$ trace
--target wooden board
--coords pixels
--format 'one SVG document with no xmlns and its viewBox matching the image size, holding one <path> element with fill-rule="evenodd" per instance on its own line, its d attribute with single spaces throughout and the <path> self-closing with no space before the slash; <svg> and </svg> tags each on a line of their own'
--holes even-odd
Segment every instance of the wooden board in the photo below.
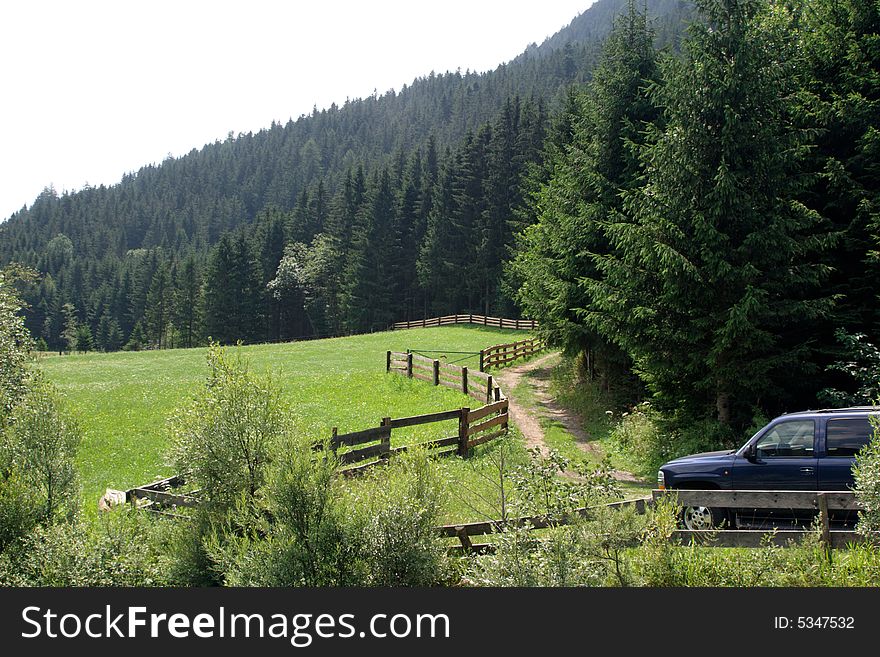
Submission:
<svg viewBox="0 0 880 657">
<path fill-rule="evenodd" d="M 341 464 L 345 464 L 356 463 L 372 457 L 380 455 L 389 451 L 389 447 L 388 443 L 384 442 L 371 446 L 355 450 L 339 455 L 338 459 Z"/>
<path fill-rule="evenodd" d="M 461 411 L 457 408 L 456 410 L 444 411 L 440 412 L 394 419 L 391 419 L 390 428 L 400 428 L 456 419 L 460 417 Z"/>
<path fill-rule="evenodd" d="M 818 510 L 817 491 L 791 491 L 745 490 L 732 491 L 724 490 L 676 490 L 654 490 L 653 495 L 655 500 L 661 497 L 670 496 L 676 497 L 679 503 L 688 506 L 703 506 L 727 508 L 740 508 L 773 509 L 771 508 Z M 855 510 L 859 509 L 853 492 L 830 491 L 824 493 L 830 510 Z"/>
<path fill-rule="evenodd" d="M 386 426 L 382 426 L 345 434 L 341 434 L 334 437 L 331 441 L 331 448 L 343 446 L 352 446 L 378 440 L 387 435 L 390 437 L 390 427 Z"/>
<path fill-rule="evenodd" d="M 505 413 L 477 424 L 470 424 L 467 431 L 467 435 L 471 436 L 496 426 L 509 424 L 509 416 Z"/>
<path fill-rule="evenodd" d="M 495 402 L 469 412 L 468 417 L 468 423 L 471 424 L 476 421 L 498 412 L 507 412 L 508 404 L 508 400 L 503 400 L 501 401 Z"/>
<path fill-rule="evenodd" d="M 792 543 L 798 543 L 814 533 L 809 530 L 779 530 L 775 532 L 770 532 L 762 530 L 676 530 L 673 534 L 672 539 L 677 540 L 686 545 L 692 543 L 714 547 L 763 547 L 769 540 L 771 544 L 784 547 Z M 844 548 L 850 544 L 859 544 L 865 542 L 865 537 L 854 531 L 831 530 L 830 535 L 832 548 Z"/>
</svg>

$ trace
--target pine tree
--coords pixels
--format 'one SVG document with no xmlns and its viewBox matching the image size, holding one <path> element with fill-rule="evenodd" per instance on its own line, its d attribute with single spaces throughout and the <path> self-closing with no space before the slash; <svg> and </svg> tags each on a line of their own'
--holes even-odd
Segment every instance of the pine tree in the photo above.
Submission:
<svg viewBox="0 0 880 657">
<path fill-rule="evenodd" d="M 259 266 L 249 239 L 244 231 L 240 230 L 235 233 L 226 233 L 222 236 L 209 261 L 205 278 L 204 307 L 204 331 L 206 336 L 220 343 L 233 344 L 238 341 L 252 342 L 260 338 L 262 330 L 262 319 L 260 315 L 260 302 L 263 297 L 263 287 L 260 281 Z"/>
<path fill-rule="evenodd" d="M 172 315 L 171 309 L 172 305 L 172 285 L 171 274 L 167 265 L 164 261 L 156 269 L 153 275 L 147 295 L 146 302 L 144 321 L 149 341 L 160 349 L 167 347 L 167 335 Z"/>
<path fill-rule="evenodd" d="M 77 331 L 79 324 L 76 314 L 76 310 L 72 303 L 65 303 L 62 307 L 63 323 L 63 327 L 61 335 L 61 339 L 67 351 L 72 352 L 76 349 L 77 339 Z"/>
<path fill-rule="evenodd" d="M 601 279 L 596 261 L 607 255 L 610 247 L 602 229 L 608 218 L 622 209 L 621 192 L 638 187 L 640 167 L 635 146 L 643 142 L 645 126 L 658 120 L 658 111 L 648 96 L 647 87 L 658 82 L 659 74 L 652 33 L 645 14 L 637 12 L 631 0 L 628 13 L 620 17 L 606 43 L 593 80 L 587 87 L 570 93 L 564 111 L 557 117 L 545 150 L 544 166 L 531 171 L 533 193 L 529 202 L 539 221 L 522 233 L 517 255 L 508 271 L 518 300 L 529 316 L 539 318 L 542 331 L 548 339 L 571 353 L 583 352 L 590 375 L 598 369 L 604 377 L 614 365 L 624 359 L 618 350 L 580 315 L 595 305 L 585 281 Z"/>
<path fill-rule="evenodd" d="M 818 174 L 803 196 L 805 202 L 815 205 L 830 220 L 833 230 L 841 232 L 841 241 L 824 261 L 834 269 L 827 287 L 837 298 L 835 310 L 825 329 L 825 343 L 832 343 L 830 336 L 837 328 L 880 338 L 880 313 L 877 302 L 877 283 L 880 265 L 874 253 L 880 244 L 880 86 L 880 50 L 876 45 L 880 29 L 880 7 L 877 3 L 854 0 L 809 0 L 803 11 L 801 32 L 804 36 L 808 80 L 805 107 L 818 133 L 812 165 Z"/>
<path fill-rule="evenodd" d="M 174 323 L 180 335 L 180 346 L 188 348 L 196 345 L 198 341 L 198 331 L 200 324 L 201 292 L 202 280 L 194 254 L 190 254 L 177 269 L 174 281 L 172 314 Z"/>
<path fill-rule="evenodd" d="M 809 137 L 795 121 L 797 35 L 787 9 L 756 0 L 700 0 L 697 4 L 706 20 L 692 24 L 684 59 L 665 66 L 666 85 L 656 88 L 656 102 L 665 108 L 666 127 L 641 154 L 646 171 L 643 185 L 625 195 L 625 215 L 606 226 L 613 253 L 600 261 L 603 278 L 589 287 L 598 307 L 587 309 L 587 320 L 632 355 L 637 370 L 662 403 L 701 416 L 715 414 L 721 423 L 750 421 L 751 407 L 769 394 L 778 398 L 810 364 L 812 323 L 827 313 L 831 303 L 817 289 L 825 270 L 815 264 L 815 254 L 827 245 L 820 237 L 821 219 L 795 199 L 803 184 L 799 174 Z"/>
</svg>

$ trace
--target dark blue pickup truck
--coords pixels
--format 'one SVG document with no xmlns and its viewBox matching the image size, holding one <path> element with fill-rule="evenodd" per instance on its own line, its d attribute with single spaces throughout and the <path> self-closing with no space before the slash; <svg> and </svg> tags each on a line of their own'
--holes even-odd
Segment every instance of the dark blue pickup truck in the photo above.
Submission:
<svg viewBox="0 0 880 657">
<path fill-rule="evenodd" d="M 852 467 L 855 455 L 870 439 L 874 432 L 873 417 L 875 422 L 880 420 L 880 407 L 853 407 L 848 408 L 799 412 L 783 415 L 773 420 L 753 436 L 740 449 L 691 455 L 673 460 L 663 465 L 658 472 L 658 487 L 662 489 L 794 490 L 840 491 L 851 489 L 853 485 Z M 778 511 L 770 514 L 757 513 L 754 509 L 716 509 L 708 507 L 684 507 L 682 515 L 683 524 L 689 529 L 709 529 L 723 523 L 728 527 L 747 526 L 765 523 L 767 515 L 780 515 Z M 794 510 L 785 520 L 798 520 L 798 513 Z"/>
</svg>

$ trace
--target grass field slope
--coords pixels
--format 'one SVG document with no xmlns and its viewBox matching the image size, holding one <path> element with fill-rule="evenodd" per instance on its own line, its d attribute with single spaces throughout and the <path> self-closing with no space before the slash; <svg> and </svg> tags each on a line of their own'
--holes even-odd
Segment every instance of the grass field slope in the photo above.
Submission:
<svg viewBox="0 0 880 657">
<path fill-rule="evenodd" d="M 386 350 L 432 352 L 430 356 L 476 368 L 479 357 L 457 352 L 471 352 L 526 335 L 522 332 L 473 326 L 454 326 L 440 328 L 385 332 L 333 339 L 239 347 L 255 372 L 270 372 L 295 410 L 296 430 L 318 439 L 329 435 L 334 426 L 342 433 L 378 425 L 381 417 L 399 417 L 473 405 L 473 400 L 455 391 L 385 374 Z M 41 366 L 77 413 L 86 435 L 77 460 L 87 510 L 108 487 L 124 489 L 172 474 L 164 458 L 168 442 L 166 423 L 173 410 L 186 403 L 207 376 L 206 349 L 198 349 L 53 356 L 41 359 Z M 421 440 L 455 434 L 452 424 L 441 423 L 412 428 L 404 439 Z"/>
</svg>

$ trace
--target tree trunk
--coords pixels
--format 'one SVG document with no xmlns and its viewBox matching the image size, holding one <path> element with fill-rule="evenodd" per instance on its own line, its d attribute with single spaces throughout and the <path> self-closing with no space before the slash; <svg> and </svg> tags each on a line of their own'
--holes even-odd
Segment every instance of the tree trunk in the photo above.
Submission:
<svg viewBox="0 0 880 657">
<path fill-rule="evenodd" d="M 718 392 L 716 399 L 716 407 L 718 415 L 718 421 L 727 426 L 730 422 L 730 394 L 726 392 Z"/>
</svg>

